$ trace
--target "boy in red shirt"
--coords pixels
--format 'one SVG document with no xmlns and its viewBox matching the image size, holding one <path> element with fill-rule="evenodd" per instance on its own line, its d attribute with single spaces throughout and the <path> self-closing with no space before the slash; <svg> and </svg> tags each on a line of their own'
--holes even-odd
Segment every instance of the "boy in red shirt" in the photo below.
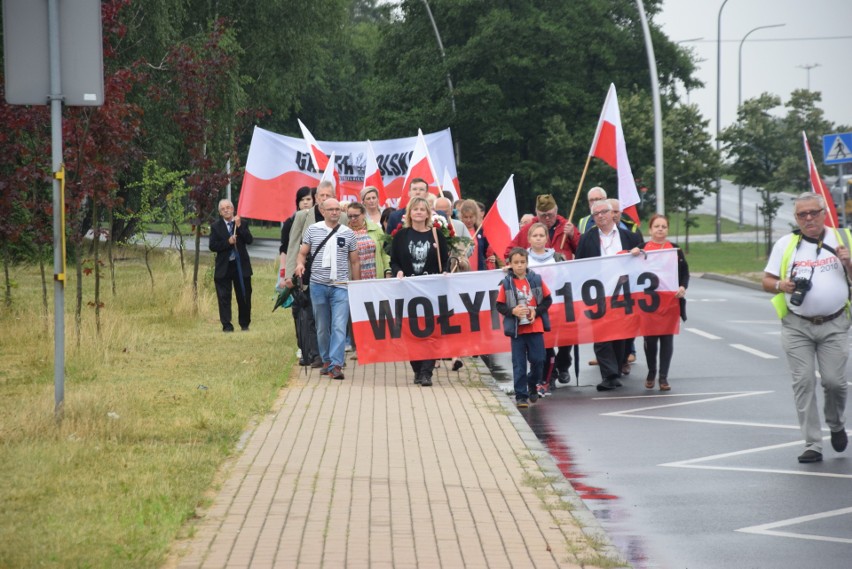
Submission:
<svg viewBox="0 0 852 569">
<path fill-rule="evenodd" d="M 551 292 L 539 275 L 528 269 L 528 250 L 518 247 L 511 250 L 508 256 L 510 271 L 500 284 L 497 300 L 496 308 L 504 317 L 504 333 L 511 338 L 511 346 L 515 395 L 517 406 L 523 408 L 528 407 L 530 401 L 537 401 L 536 385 L 542 381 L 545 353 L 543 333 L 550 330 L 549 316 L 547 312 L 552 303 Z M 527 361 L 531 367 L 528 375 L 527 371 Z"/>
</svg>

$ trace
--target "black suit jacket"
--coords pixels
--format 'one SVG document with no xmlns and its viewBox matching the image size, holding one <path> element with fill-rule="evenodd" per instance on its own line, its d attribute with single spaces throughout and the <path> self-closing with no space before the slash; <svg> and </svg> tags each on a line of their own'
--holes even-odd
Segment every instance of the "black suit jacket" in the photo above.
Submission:
<svg viewBox="0 0 852 569">
<path fill-rule="evenodd" d="M 581 236 L 580 241 L 575 256 L 576 259 L 599 257 L 601 256 L 600 238 L 600 233 L 596 228 L 589 230 Z M 641 235 L 619 227 L 618 230 L 623 250 L 629 250 L 640 245 L 644 242 Z"/>
<path fill-rule="evenodd" d="M 232 247 L 228 242 L 230 236 L 225 221 L 221 218 L 211 225 L 209 240 L 209 250 L 216 253 L 214 279 L 221 279 L 226 278 L 230 254 Z M 253 243 L 253 237 L 249 229 L 247 221 L 243 219 L 240 226 L 236 231 L 237 237 L 236 246 L 238 250 L 244 279 L 250 277 L 252 273 L 251 263 L 246 245 Z"/>
</svg>

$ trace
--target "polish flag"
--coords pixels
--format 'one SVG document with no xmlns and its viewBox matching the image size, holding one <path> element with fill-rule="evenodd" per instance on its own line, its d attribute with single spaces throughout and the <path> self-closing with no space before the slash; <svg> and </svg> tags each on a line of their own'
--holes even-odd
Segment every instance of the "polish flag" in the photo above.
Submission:
<svg viewBox="0 0 852 569">
<path fill-rule="evenodd" d="M 505 251 L 509 244 L 519 231 L 519 220 L 513 176 L 511 175 L 483 220 L 480 230 L 488 241 L 492 251 Z"/>
<path fill-rule="evenodd" d="M 330 181 L 335 189 L 335 195 L 339 202 L 348 201 L 352 200 L 345 195 L 345 190 L 340 183 L 339 174 L 336 167 L 336 156 L 333 151 L 331 155 L 328 159 L 327 167 L 325 169 L 319 182 L 320 184 L 326 181 Z"/>
<path fill-rule="evenodd" d="M 378 188 L 378 195 L 379 207 L 386 207 L 387 196 L 382 175 L 378 165 L 374 149 L 370 141 L 367 140 L 366 162 L 364 183 L 362 189 L 368 186 L 372 186 Z"/>
<path fill-rule="evenodd" d="M 822 196 L 826 204 L 828 215 L 826 221 L 826 225 L 835 229 L 840 226 L 839 219 L 833 199 L 818 172 L 813 158 L 805 132 L 802 132 L 804 146 L 808 168 L 811 187 L 813 192 Z"/>
<path fill-rule="evenodd" d="M 445 166 L 443 177 L 442 190 L 448 192 L 452 194 L 452 199 L 453 203 L 461 198 L 455 186 L 452 176 L 449 171 Z"/>
<path fill-rule="evenodd" d="M 408 192 L 411 181 L 416 178 L 420 178 L 426 181 L 429 187 L 429 192 L 438 195 L 438 177 L 435 171 L 422 130 L 418 129 L 418 136 L 410 162 L 408 171 L 404 180 L 401 191 L 401 195 L 397 196 L 390 196 L 400 198 L 399 207 L 404 208 L 407 204 L 409 199 Z"/>
<path fill-rule="evenodd" d="M 615 86 L 611 83 L 598 124 L 589 155 L 601 159 L 617 171 L 618 185 L 618 197 L 622 211 L 638 224 L 640 220 L 636 206 L 640 201 L 637 189 L 628 158 L 625 139 L 622 127 Z"/>
<path fill-rule="evenodd" d="M 300 119 L 297 119 L 299 125 L 314 166 L 317 172 L 325 172 L 329 159 L 327 156 L 320 148 L 316 140 L 311 133 Z"/>
</svg>

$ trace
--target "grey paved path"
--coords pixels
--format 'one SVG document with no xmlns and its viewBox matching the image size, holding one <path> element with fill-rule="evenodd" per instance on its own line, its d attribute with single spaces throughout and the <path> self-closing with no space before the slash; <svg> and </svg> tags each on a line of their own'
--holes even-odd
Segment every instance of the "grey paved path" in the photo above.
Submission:
<svg viewBox="0 0 852 569">
<path fill-rule="evenodd" d="M 296 371 L 272 411 L 250 434 L 242 450 L 225 472 L 225 480 L 212 506 L 204 513 L 192 540 L 177 545 L 169 566 L 186 568 L 293 567 L 490 567 L 580 567 L 615 566 L 618 556 L 598 524 L 563 478 L 509 399 L 479 374 L 488 370 L 468 359 L 460 373 L 440 368 L 433 388 L 415 386 L 407 363 L 360 366 L 350 360 L 344 382 Z"/>
</svg>

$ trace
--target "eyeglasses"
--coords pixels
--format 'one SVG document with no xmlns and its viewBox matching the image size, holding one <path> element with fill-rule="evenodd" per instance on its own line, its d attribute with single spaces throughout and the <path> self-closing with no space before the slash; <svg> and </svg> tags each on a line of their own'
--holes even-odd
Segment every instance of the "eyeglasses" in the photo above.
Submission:
<svg viewBox="0 0 852 569">
<path fill-rule="evenodd" d="M 348 214 L 348 216 L 349 219 L 357 219 L 361 217 L 362 217 L 362 215 L 361 213 L 353 214 L 352 213 Z"/>
<path fill-rule="evenodd" d="M 557 213 L 555 212 L 537 212 L 537 216 L 540 218 L 544 218 L 547 219 L 556 217 Z"/>
<path fill-rule="evenodd" d="M 796 217 L 801 220 L 812 219 L 818 217 L 823 211 L 824 213 L 824 208 L 820 209 L 807 211 L 797 212 Z"/>
<path fill-rule="evenodd" d="M 613 211 L 610 209 L 606 210 L 601 210 L 596 212 L 591 215 L 595 216 L 599 216 L 607 213 L 611 213 Z"/>
</svg>

